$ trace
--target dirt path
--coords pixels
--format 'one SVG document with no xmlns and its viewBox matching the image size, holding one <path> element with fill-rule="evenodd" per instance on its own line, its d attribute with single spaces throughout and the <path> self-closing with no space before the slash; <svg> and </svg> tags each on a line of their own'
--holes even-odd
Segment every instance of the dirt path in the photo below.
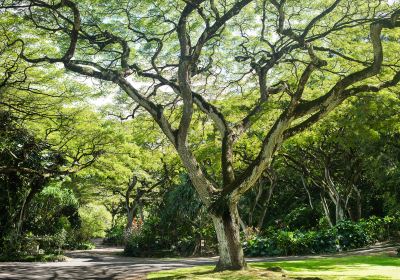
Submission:
<svg viewBox="0 0 400 280">
<path fill-rule="evenodd" d="M 39 280 L 62 279 L 78 279 L 82 280 L 91 279 L 125 279 L 129 280 L 138 279 L 145 279 L 145 275 L 150 272 L 155 271 L 209 264 L 214 264 L 218 258 L 204 258 L 166 259 L 137 258 L 125 257 L 118 255 L 123 250 L 119 248 L 110 248 L 104 247 L 86 251 L 74 251 L 65 253 L 68 258 L 66 262 L 40 263 L 0 263 L 0 279 L 26 280 L 41 279 Z M 341 254 L 336 254 L 333 256 L 338 256 L 368 254 L 376 254 L 386 252 L 394 252 L 397 247 L 389 244 L 380 244 L 372 247 L 352 251 Z M 311 258 L 333 257 L 331 255 L 326 255 L 322 256 L 313 256 L 262 258 L 254 258 L 248 259 L 249 262 L 266 261 L 273 261 L 296 260 Z"/>
</svg>

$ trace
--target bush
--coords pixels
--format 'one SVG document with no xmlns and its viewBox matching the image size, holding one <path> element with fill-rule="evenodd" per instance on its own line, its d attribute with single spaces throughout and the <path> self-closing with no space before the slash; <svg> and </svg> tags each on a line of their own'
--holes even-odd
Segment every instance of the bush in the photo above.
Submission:
<svg viewBox="0 0 400 280">
<path fill-rule="evenodd" d="M 362 223 L 354 223 L 350 221 L 342 221 L 337 225 L 335 226 L 336 232 L 336 244 L 339 250 L 347 250 L 362 247 L 366 245 L 372 240 L 368 235 L 364 228 Z"/>
<path fill-rule="evenodd" d="M 317 226 L 319 213 L 314 209 L 312 209 L 308 206 L 303 205 L 294 209 L 287 214 L 283 220 L 283 222 L 290 230 L 295 229 L 297 230 L 313 228 L 313 227 Z"/>
<path fill-rule="evenodd" d="M 148 219 L 141 229 L 137 231 L 132 232 L 129 236 L 126 237 L 126 242 L 124 252 L 124 254 L 128 256 L 141 257 L 163 257 L 174 256 L 173 248 L 170 244 L 167 236 L 160 235 L 157 229 L 158 219 Z"/>
<path fill-rule="evenodd" d="M 177 185 L 173 185 L 162 192 L 162 197 L 158 202 L 151 205 L 146 209 L 148 214 L 139 232 L 128 238 L 125 253 L 132 256 L 180 256 L 201 255 L 212 255 L 216 252 L 217 244 L 215 232 L 211 218 L 208 214 L 207 208 L 202 203 L 197 193 L 193 187 L 187 174 L 181 174 L 180 179 Z M 201 240 L 205 240 L 205 246 L 201 247 Z"/>
<path fill-rule="evenodd" d="M 157 236 L 152 236 L 140 233 L 138 234 L 133 234 L 128 237 L 127 242 L 124 249 L 124 254 L 128 256 L 141 257 L 166 257 L 175 256 L 174 251 L 173 253 L 173 248 L 168 249 L 168 245 L 163 243 L 166 241 Z"/>
<path fill-rule="evenodd" d="M 82 232 L 81 228 L 76 228 L 78 229 L 70 229 L 68 232 L 65 245 L 64 246 L 65 249 L 74 250 L 86 250 L 95 248 L 95 246 L 91 241 L 90 243 L 89 238 L 85 232 Z"/>
<path fill-rule="evenodd" d="M 46 236 L 38 237 L 37 240 L 39 244 L 39 248 L 43 249 L 46 253 L 59 253 L 64 246 L 65 246 L 67 238 L 67 232 L 63 230 L 51 236 Z"/>
<path fill-rule="evenodd" d="M 35 256 L 39 255 L 39 250 L 43 250 L 45 254 L 55 254 L 57 255 L 61 253 L 66 241 L 66 230 L 60 232 L 53 235 L 36 236 L 31 233 L 27 233 L 16 240 L 11 240 L 11 238 L 6 238 L 3 247 L 3 251 L 0 255 L 1 255 L 9 259 L 22 259 L 28 256 Z"/>
<path fill-rule="evenodd" d="M 53 254 L 44 254 L 42 255 L 15 255 L 11 256 L 7 255 L 0 255 L 0 262 L 58 262 L 65 261 L 65 257 L 63 255 Z"/>
<path fill-rule="evenodd" d="M 364 230 L 365 230 L 367 234 L 371 240 L 371 242 L 381 241 L 386 240 L 392 237 L 398 237 L 400 228 L 400 213 L 396 213 L 395 215 L 391 216 L 387 216 L 383 218 L 373 216 L 368 219 L 360 221 Z"/>
<path fill-rule="evenodd" d="M 179 236 L 177 239 L 173 238 L 169 234 L 165 234 L 159 230 L 160 226 L 160 219 L 153 217 L 149 217 L 138 232 L 137 230 L 127 237 L 124 252 L 126 256 L 143 257 L 164 257 L 187 256 L 200 253 L 200 247 L 201 239 L 205 240 L 205 247 L 201 247 L 201 255 L 214 255 L 216 248 L 215 249 L 216 244 L 214 240 L 214 232 L 211 227 L 211 231 L 208 227 L 201 228 L 201 236 L 187 234 Z"/>
<path fill-rule="evenodd" d="M 125 233 L 124 226 L 120 225 L 118 225 L 106 230 L 106 235 L 104 240 L 103 243 L 113 245 L 124 245 L 125 243 Z"/>
<path fill-rule="evenodd" d="M 326 253 L 359 248 L 386 239 L 395 234 L 399 226 L 399 217 L 388 217 L 382 218 L 373 217 L 356 223 L 349 221 L 342 221 L 333 228 L 302 232 L 298 231 L 276 230 L 268 229 L 264 236 L 253 235 L 244 242 L 244 251 L 247 256 L 265 256 L 288 255 L 297 255 L 317 253 Z"/>
<path fill-rule="evenodd" d="M 330 252 L 335 251 L 335 240 L 331 233 L 327 231 L 318 232 L 314 231 L 303 232 L 297 231 L 292 232 L 283 230 L 278 230 L 278 231 L 266 237 L 254 237 L 251 239 L 244 242 L 244 251 L 247 256 L 267 256 L 290 255 L 313 254 L 311 253 Z"/>
<path fill-rule="evenodd" d="M 96 247 L 95 244 L 89 241 L 82 241 L 84 242 L 79 242 L 70 244 L 69 249 L 74 250 L 87 250 L 94 249 Z"/>
</svg>

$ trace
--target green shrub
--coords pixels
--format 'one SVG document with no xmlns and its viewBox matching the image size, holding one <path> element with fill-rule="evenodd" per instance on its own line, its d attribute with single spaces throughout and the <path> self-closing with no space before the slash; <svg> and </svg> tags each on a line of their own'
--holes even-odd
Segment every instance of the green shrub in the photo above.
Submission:
<svg viewBox="0 0 400 280">
<path fill-rule="evenodd" d="M 382 218 L 373 217 L 356 223 L 349 221 L 342 221 L 332 228 L 304 232 L 300 231 L 277 230 L 267 229 L 263 236 L 254 235 L 243 242 L 244 251 L 247 256 L 265 256 L 288 255 L 297 255 L 317 253 L 325 253 L 359 248 L 376 242 L 377 241 L 384 240 L 395 234 L 399 226 L 399 221 L 398 217 L 388 217 Z"/>
<path fill-rule="evenodd" d="M 180 236 L 180 238 L 176 240 L 171 239 L 171 236 L 164 234 L 158 230 L 159 220 L 156 218 L 148 218 L 139 232 L 134 232 L 130 235 L 127 238 L 124 251 L 125 255 L 137 257 L 163 257 L 186 256 L 192 255 L 194 252 L 199 253 L 201 237 L 189 235 Z M 209 232 L 208 228 L 201 231 L 203 239 L 205 240 L 205 246 L 202 250 L 202 255 L 212 255 L 215 251 L 213 239 L 209 236 L 214 232 Z"/>
<path fill-rule="evenodd" d="M 161 238 L 160 236 L 150 235 L 143 233 L 136 234 L 131 234 L 128 238 L 124 250 L 124 254 L 128 256 L 141 257 L 165 257 L 174 256 L 173 248 L 169 247 L 165 239 Z"/>
<path fill-rule="evenodd" d="M 183 237 L 175 244 L 177 245 L 173 245 L 172 248 L 178 255 L 182 256 L 186 256 L 192 253 L 194 250 L 196 246 L 196 238 L 195 238 L 191 236 L 185 236 L 187 237 Z"/>
<path fill-rule="evenodd" d="M 89 240 L 90 237 L 84 232 L 79 228 L 75 229 L 70 229 L 68 232 L 65 245 L 64 244 L 64 248 L 71 250 L 82 250 L 91 249 L 95 248 L 95 245 L 91 242 Z"/>
<path fill-rule="evenodd" d="M 370 217 L 371 218 L 361 220 L 360 223 L 364 230 L 367 234 L 370 239 L 370 242 L 382 241 L 387 240 L 391 238 L 398 238 L 400 229 L 400 213 L 396 213 L 392 216 L 387 216 L 382 218 L 374 216 Z"/>
<path fill-rule="evenodd" d="M 115 245 L 124 245 L 125 243 L 125 235 L 124 226 L 120 225 L 118 225 L 106 230 L 106 234 L 105 238 L 103 242 L 106 244 Z"/>
<path fill-rule="evenodd" d="M 7 255 L 0 255 L 0 262 L 58 262 L 65 261 L 65 256 L 57 254 L 45 254 L 41 255 L 15 255 L 11 256 Z"/>
<path fill-rule="evenodd" d="M 258 236 L 244 242 L 244 251 L 247 256 L 266 256 L 289 255 L 296 255 L 317 253 L 324 252 L 330 252 L 335 250 L 335 240 L 331 233 L 327 231 L 318 232 L 314 231 L 303 232 L 299 231 L 292 232 L 283 230 L 279 230 L 274 233 L 266 237 L 260 237 Z"/>
<path fill-rule="evenodd" d="M 42 249 L 47 253 L 55 253 L 60 252 L 63 247 L 65 246 L 67 238 L 67 231 L 63 230 L 51 236 L 45 236 L 37 237 L 36 240 L 37 240 L 39 244 L 39 248 Z"/>
<path fill-rule="evenodd" d="M 95 244 L 89 241 L 83 241 L 85 242 L 81 242 L 72 244 L 72 245 L 71 249 L 78 250 L 87 250 L 94 249 L 96 247 Z"/>
<path fill-rule="evenodd" d="M 164 191 L 159 202 L 152 205 L 147 210 L 148 215 L 143 224 L 139 233 L 128 238 L 125 250 L 125 254 L 133 256 L 181 256 L 200 255 L 213 255 L 217 250 L 217 242 L 212 220 L 197 193 L 193 187 L 187 174 L 181 174 L 176 185 L 172 186 Z M 201 240 L 205 240 L 205 247 L 200 247 Z"/>
<path fill-rule="evenodd" d="M 332 229 L 328 228 L 330 229 L 325 229 L 318 231 L 313 232 L 313 234 L 311 234 L 310 238 L 312 238 L 311 245 L 311 253 L 336 252 L 335 251 L 337 250 L 336 241 L 336 229 Z"/>
<path fill-rule="evenodd" d="M 335 226 L 336 232 L 336 242 L 339 250 L 345 250 L 363 247 L 369 243 L 372 239 L 368 235 L 361 223 L 354 223 L 350 221 L 342 221 Z"/>
<path fill-rule="evenodd" d="M 307 229 L 312 228 L 318 225 L 318 218 L 319 214 L 315 209 L 311 209 L 308 205 L 302 205 L 298 207 L 289 212 L 285 217 L 283 221 L 283 222 L 288 228 L 292 230 L 297 229 L 295 230 Z"/>
<path fill-rule="evenodd" d="M 389 232 L 387 230 L 387 226 L 390 221 L 391 217 L 387 217 L 390 219 L 375 217 L 377 216 L 373 216 L 369 218 L 370 219 L 360 221 L 362 224 L 364 229 L 371 240 L 378 241 L 385 240 L 388 236 Z"/>
<path fill-rule="evenodd" d="M 1 255 L 11 259 L 17 259 L 21 258 L 25 256 L 34 256 L 38 255 L 39 251 L 37 250 L 43 250 L 45 254 L 60 254 L 65 244 L 66 238 L 66 231 L 64 230 L 52 235 L 36 236 L 31 233 L 27 233 L 16 240 L 12 240 L 9 238 L 6 239 L 4 245 L 4 250 Z"/>
</svg>

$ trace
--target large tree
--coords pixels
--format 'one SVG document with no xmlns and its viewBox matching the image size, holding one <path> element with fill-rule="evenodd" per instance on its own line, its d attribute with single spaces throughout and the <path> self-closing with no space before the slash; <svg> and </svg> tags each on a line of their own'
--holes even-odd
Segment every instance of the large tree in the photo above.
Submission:
<svg viewBox="0 0 400 280">
<path fill-rule="evenodd" d="M 57 64 L 74 73 L 112 83 L 125 93 L 141 108 L 149 113 L 175 148 L 204 204 L 209 208 L 218 238 L 220 258 L 216 269 L 241 269 L 246 266 L 240 241 L 237 205 L 242 195 L 254 186 L 271 163 L 284 140 L 306 129 L 330 112 L 347 98 L 362 92 L 376 92 L 395 86 L 400 79 L 400 72 L 394 49 L 399 40 L 396 29 L 400 26 L 398 5 L 397 1 L 309 0 L 300 1 L 282 0 L 240 0 L 132 1 L 4 0 L 2 4 L 2 16 L 12 18 L 15 24 L 10 27 L 15 33 L 28 34 L 8 43 L 21 48 L 20 57 L 31 65 Z M 220 175 L 212 176 L 205 171 L 207 162 L 200 162 L 196 156 L 197 144 L 190 140 L 199 136 L 194 134 L 195 117 L 198 112 L 207 116 L 206 123 L 212 122 L 218 137 L 202 139 L 201 143 L 211 142 L 219 153 Z M 257 137 L 252 148 L 259 149 L 247 165 L 237 162 L 234 149 L 245 139 L 251 138 L 254 126 L 263 127 L 264 133 Z M 235 110 L 230 110 L 232 103 L 236 104 Z M 135 108 L 133 115 L 141 109 Z"/>
</svg>

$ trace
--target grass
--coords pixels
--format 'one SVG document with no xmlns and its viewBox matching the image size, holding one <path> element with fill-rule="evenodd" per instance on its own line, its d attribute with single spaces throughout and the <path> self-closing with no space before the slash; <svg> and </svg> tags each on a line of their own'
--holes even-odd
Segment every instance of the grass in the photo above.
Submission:
<svg viewBox="0 0 400 280">
<path fill-rule="evenodd" d="M 236 271 L 214 272 L 214 266 L 197 266 L 199 267 L 177 269 L 175 270 L 171 270 L 156 272 L 148 274 L 147 279 L 171 280 L 176 279 L 183 279 L 206 280 L 254 280 L 261 279 L 278 280 L 285 279 L 281 277 L 282 273 L 277 273 L 268 271 L 265 269 L 250 268 L 250 269 L 243 271 Z"/>
<path fill-rule="evenodd" d="M 213 266 L 204 266 L 151 273 L 148 275 L 148 279 L 161 279 L 165 280 L 180 279 L 211 280 L 223 280 L 227 279 L 240 280 L 267 279 L 289 279 L 282 277 L 282 273 L 276 273 L 266 270 L 271 267 L 280 267 L 284 269 L 284 273 L 289 277 L 297 278 L 318 277 L 325 280 L 368 280 L 400 279 L 400 258 L 383 255 L 377 255 L 375 256 L 358 256 L 334 257 L 302 260 L 296 261 L 270 262 L 251 263 L 247 271 L 233 272 L 229 271 L 220 273 L 213 273 Z"/>
</svg>

